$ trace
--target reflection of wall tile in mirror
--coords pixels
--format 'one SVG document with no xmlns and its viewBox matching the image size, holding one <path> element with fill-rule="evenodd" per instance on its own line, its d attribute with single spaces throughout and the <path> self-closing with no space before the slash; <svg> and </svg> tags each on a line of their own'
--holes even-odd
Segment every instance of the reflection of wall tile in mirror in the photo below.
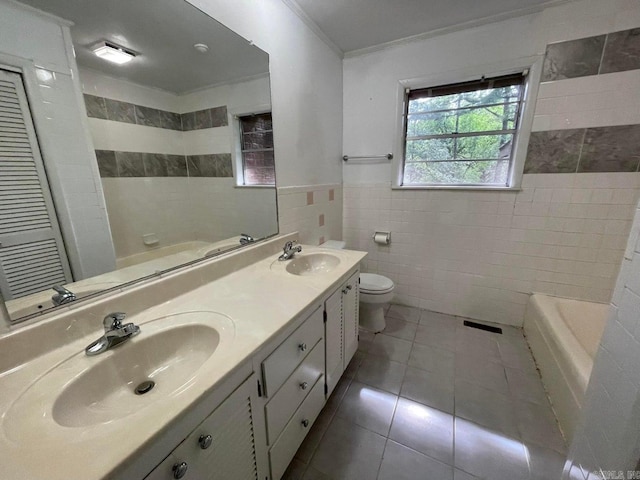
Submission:
<svg viewBox="0 0 640 480">
<path fill-rule="evenodd" d="M 200 129 L 211 128 L 212 123 L 211 118 L 211 113 L 209 108 L 204 110 L 196 111 L 195 114 L 195 124 L 194 129 Z"/>
<path fill-rule="evenodd" d="M 167 175 L 171 177 L 184 177 L 188 176 L 186 157 L 178 155 L 165 155 L 166 159 L 167 171 Z"/>
<path fill-rule="evenodd" d="M 584 129 L 572 129 L 568 130 L 562 130 L 538 132 L 533 132 L 530 138 L 526 160 L 525 162 L 524 173 L 572 173 L 576 171 L 580 154 L 580 151 L 584 136 Z"/>
<path fill-rule="evenodd" d="M 96 150 L 95 152 L 101 177 L 117 177 L 118 173 L 115 152 L 106 150 Z"/>
<path fill-rule="evenodd" d="M 191 112 L 187 113 L 181 114 L 181 119 L 182 127 L 184 131 L 190 131 L 195 129 L 196 121 L 196 116 L 195 112 Z"/>
<path fill-rule="evenodd" d="M 107 115 L 107 119 L 113 121 L 136 124 L 135 113 L 135 108 L 133 104 L 110 99 L 105 99 Z"/>
<path fill-rule="evenodd" d="M 612 33 L 608 34 L 600 69 L 600 73 L 607 73 L 618 72 L 636 69 L 640 69 L 640 28 Z"/>
<path fill-rule="evenodd" d="M 176 113 L 160 110 L 159 112 L 161 124 L 161 128 L 169 129 L 173 130 L 182 131 L 182 126 L 181 115 Z"/>
<path fill-rule="evenodd" d="M 88 117 L 102 119 L 107 119 L 106 106 L 105 100 L 104 98 L 92 95 L 84 94 L 84 99 L 86 107 Z"/>
<path fill-rule="evenodd" d="M 210 109 L 212 124 L 211 126 L 214 127 L 227 126 L 228 124 L 227 110 L 226 106 L 223 106 Z"/>
<path fill-rule="evenodd" d="M 214 160 L 216 167 L 216 177 L 233 177 L 233 173 L 231 155 L 230 153 L 225 153 L 221 154 L 213 154 Z"/>
<path fill-rule="evenodd" d="M 547 45 L 541 82 L 579 77 L 598 74 L 599 67 L 605 41 L 605 35 L 598 36 Z"/>
<path fill-rule="evenodd" d="M 164 177 L 168 176 L 166 160 L 166 155 L 163 154 L 149 153 L 142 154 L 143 158 L 144 168 L 144 173 L 146 177 Z"/>
<path fill-rule="evenodd" d="M 161 124 L 160 111 L 156 109 L 137 105 L 135 105 L 136 124 L 140 125 L 161 128 L 162 126 Z"/>
<path fill-rule="evenodd" d="M 620 126 L 587 129 L 578 170 L 580 172 L 636 172 L 640 163 L 640 125 Z"/>
<path fill-rule="evenodd" d="M 118 173 L 120 177 L 145 177 L 142 153 L 134 152 L 115 152 L 118 168 Z"/>
<path fill-rule="evenodd" d="M 189 177 L 217 177 L 216 162 L 213 155 L 194 155 L 187 157 Z"/>
</svg>

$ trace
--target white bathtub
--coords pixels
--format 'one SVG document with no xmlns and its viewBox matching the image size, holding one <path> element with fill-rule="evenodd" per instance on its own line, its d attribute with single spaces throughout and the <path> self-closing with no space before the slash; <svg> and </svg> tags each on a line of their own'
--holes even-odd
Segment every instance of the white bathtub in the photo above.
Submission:
<svg viewBox="0 0 640 480">
<path fill-rule="evenodd" d="M 548 392 L 555 412 L 566 439 L 570 444 L 580 413 L 585 393 L 591 373 L 594 358 L 608 317 L 609 305 L 554 297 L 533 293 L 527 306 L 524 324 L 524 331 L 541 374 L 543 383 Z"/>
</svg>

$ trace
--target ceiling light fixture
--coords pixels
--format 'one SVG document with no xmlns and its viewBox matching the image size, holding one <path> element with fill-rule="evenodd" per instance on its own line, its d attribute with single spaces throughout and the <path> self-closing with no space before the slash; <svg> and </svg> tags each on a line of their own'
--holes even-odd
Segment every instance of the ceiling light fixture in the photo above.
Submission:
<svg viewBox="0 0 640 480">
<path fill-rule="evenodd" d="M 120 65 L 131 61 L 137 55 L 131 51 L 110 42 L 105 41 L 93 47 L 94 54 L 103 59 Z"/>
<path fill-rule="evenodd" d="M 205 44 L 201 43 L 197 43 L 192 46 L 200 53 L 207 53 L 209 50 L 209 46 Z"/>
</svg>

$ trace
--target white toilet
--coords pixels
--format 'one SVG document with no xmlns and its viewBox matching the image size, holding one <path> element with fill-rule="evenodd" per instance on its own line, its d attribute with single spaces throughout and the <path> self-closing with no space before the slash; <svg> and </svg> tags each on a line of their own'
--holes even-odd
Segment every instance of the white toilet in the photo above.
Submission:
<svg viewBox="0 0 640 480">
<path fill-rule="evenodd" d="M 376 333 L 384 330 L 386 324 L 384 316 L 384 309 L 391 301 L 393 297 L 393 291 L 395 286 L 392 280 L 382 275 L 367 273 L 360 273 L 360 280 L 359 324 L 362 328 Z M 346 246 L 344 241 L 329 240 L 320 246 L 327 248 L 342 249 Z"/>
</svg>

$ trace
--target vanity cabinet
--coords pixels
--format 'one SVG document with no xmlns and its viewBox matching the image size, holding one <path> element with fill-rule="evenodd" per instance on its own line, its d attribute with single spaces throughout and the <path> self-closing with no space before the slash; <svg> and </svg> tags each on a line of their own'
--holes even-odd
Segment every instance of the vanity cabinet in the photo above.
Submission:
<svg viewBox="0 0 640 480">
<path fill-rule="evenodd" d="M 221 404 L 181 443 L 172 451 L 170 455 L 147 476 L 144 480 L 168 480 L 184 478 L 186 480 L 262 480 L 264 477 L 259 467 L 260 449 L 264 448 L 260 426 L 255 423 L 255 411 L 257 407 L 256 375 L 254 373 L 243 383 Z"/>
<path fill-rule="evenodd" d="M 327 377 L 327 396 L 331 394 L 358 347 L 358 316 L 359 294 L 359 271 L 355 271 L 336 291 L 329 296 L 325 302 L 326 373 Z"/>
</svg>

